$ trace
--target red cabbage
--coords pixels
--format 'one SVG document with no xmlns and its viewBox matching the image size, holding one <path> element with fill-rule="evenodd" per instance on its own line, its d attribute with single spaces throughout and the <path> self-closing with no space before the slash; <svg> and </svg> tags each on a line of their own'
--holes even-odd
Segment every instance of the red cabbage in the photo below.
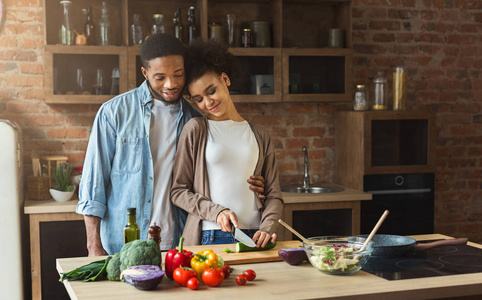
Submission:
<svg viewBox="0 0 482 300">
<path fill-rule="evenodd" d="M 132 266 L 126 269 L 122 272 L 121 277 L 129 284 L 141 290 L 148 290 L 155 289 L 161 281 L 165 272 L 160 269 L 159 266 L 153 265 L 139 265 L 135 266 Z"/>
</svg>

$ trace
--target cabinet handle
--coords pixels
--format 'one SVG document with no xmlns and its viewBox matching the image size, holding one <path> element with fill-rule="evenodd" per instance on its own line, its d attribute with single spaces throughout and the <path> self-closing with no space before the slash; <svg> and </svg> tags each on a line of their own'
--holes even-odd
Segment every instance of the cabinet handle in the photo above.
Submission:
<svg viewBox="0 0 482 300">
<path fill-rule="evenodd" d="M 432 191 L 430 188 L 425 188 L 427 189 L 416 189 L 396 190 L 388 190 L 370 191 L 365 191 L 374 195 L 380 195 L 399 194 L 407 194 L 424 193 L 428 193 Z"/>
</svg>

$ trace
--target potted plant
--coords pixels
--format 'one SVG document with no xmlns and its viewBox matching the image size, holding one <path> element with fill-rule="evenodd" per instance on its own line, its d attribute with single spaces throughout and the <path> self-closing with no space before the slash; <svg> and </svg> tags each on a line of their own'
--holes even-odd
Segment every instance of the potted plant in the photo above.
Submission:
<svg viewBox="0 0 482 300">
<path fill-rule="evenodd" d="M 55 185 L 49 190 L 51 195 L 56 201 L 61 202 L 69 201 L 72 197 L 75 189 L 70 183 L 70 179 L 72 167 L 66 163 L 62 163 L 57 165 L 56 171 L 53 175 L 55 181 Z"/>
</svg>

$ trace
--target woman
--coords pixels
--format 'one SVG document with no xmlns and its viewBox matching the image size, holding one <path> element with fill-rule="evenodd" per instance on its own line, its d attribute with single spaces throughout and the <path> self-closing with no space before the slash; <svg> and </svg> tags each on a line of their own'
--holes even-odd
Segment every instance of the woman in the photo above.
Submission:
<svg viewBox="0 0 482 300">
<path fill-rule="evenodd" d="M 186 84 L 192 100 L 206 117 L 194 118 L 185 125 L 179 140 L 173 171 L 173 183 L 171 191 L 171 201 L 189 213 L 183 234 L 186 245 L 235 243 L 232 233 L 231 223 L 252 237 L 258 247 L 264 247 L 268 241 L 276 241 L 277 220 L 281 217 L 283 202 L 281 196 L 274 150 L 269 135 L 257 126 L 249 123 L 239 115 L 230 96 L 228 88 L 231 84 L 229 76 L 234 66 L 234 57 L 227 52 L 227 47 L 214 41 L 197 39 L 191 43 L 187 52 L 185 64 L 187 80 Z M 261 201 L 253 192 L 247 189 L 245 179 L 254 174 L 263 176 L 265 180 L 265 200 Z"/>
</svg>

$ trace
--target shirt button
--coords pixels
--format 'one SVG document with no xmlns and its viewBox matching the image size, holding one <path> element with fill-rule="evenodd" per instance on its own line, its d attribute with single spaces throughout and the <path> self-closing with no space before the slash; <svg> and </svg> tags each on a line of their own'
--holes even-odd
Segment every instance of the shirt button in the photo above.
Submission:
<svg viewBox="0 0 482 300">
<path fill-rule="evenodd" d="M 150 117 L 150 115 L 148 114 L 146 114 L 146 117 Z"/>
<path fill-rule="evenodd" d="M 146 133 L 146 138 L 148 138 L 148 135 Z"/>
<path fill-rule="evenodd" d="M 150 222 L 147 220 L 145 220 L 145 223 L 148 224 Z"/>
<path fill-rule="evenodd" d="M 149 199 L 146 201 L 149 203 L 152 201 Z"/>
<path fill-rule="evenodd" d="M 148 179 L 151 181 L 154 179 L 151 177 Z"/>
</svg>

